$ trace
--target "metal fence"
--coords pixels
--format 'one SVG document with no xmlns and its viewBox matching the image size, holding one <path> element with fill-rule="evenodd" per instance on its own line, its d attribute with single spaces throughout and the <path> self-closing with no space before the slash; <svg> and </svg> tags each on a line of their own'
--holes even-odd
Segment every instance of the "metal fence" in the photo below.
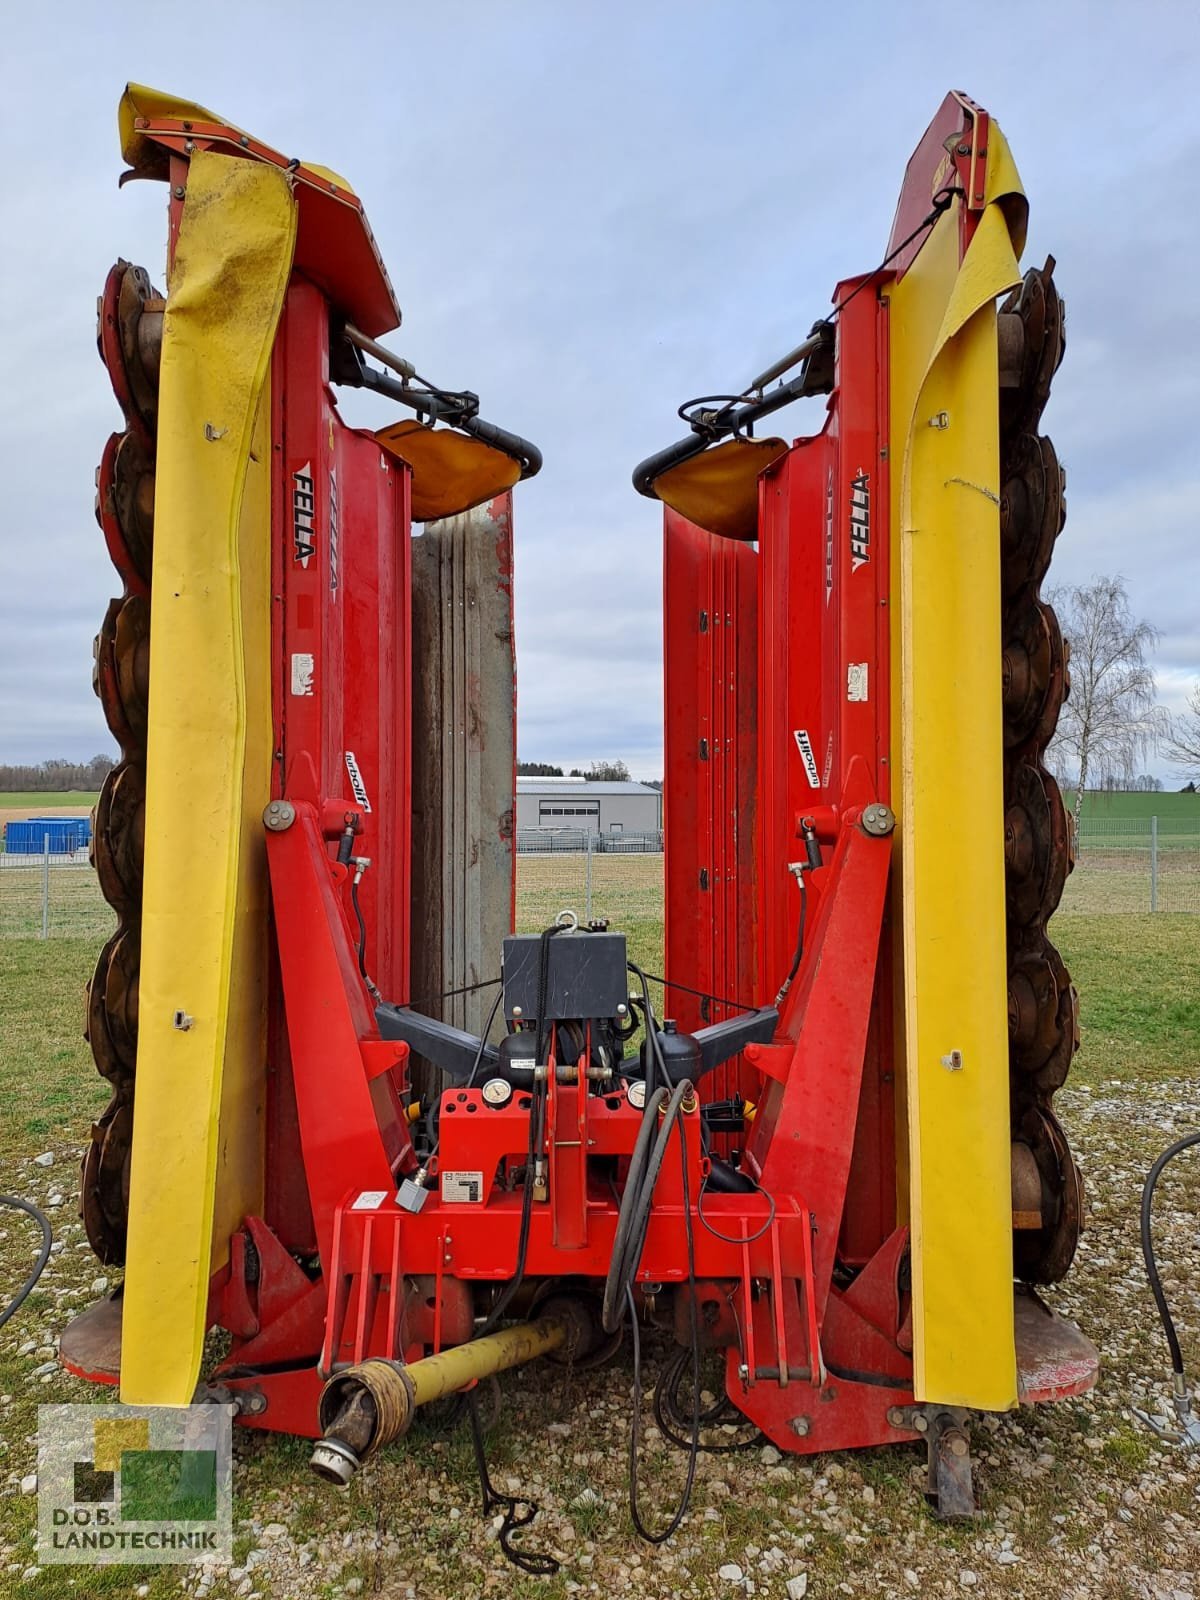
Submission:
<svg viewBox="0 0 1200 1600">
<path fill-rule="evenodd" d="M 573 848 L 568 848 L 560 832 L 545 834 L 538 830 L 536 851 L 526 846 L 524 833 L 518 837 L 518 922 L 523 930 L 546 926 L 562 909 L 573 909 L 581 919 L 606 918 L 619 927 L 662 924 L 663 862 L 661 835 L 589 836 L 578 834 Z M 1200 913 L 1200 819 L 1084 817 L 1079 833 L 1077 863 L 1066 884 L 1059 915 L 1153 913 Z M 115 928 L 115 916 L 103 900 L 85 851 L 67 855 L 44 850 L 39 855 L 0 853 L 0 938 L 79 937 L 102 942 Z"/>
<path fill-rule="evenodd" d="M 517 864 L 517 920 L 522 931 L 539 929 L 551 923 L 561 910 L 572 910 L 582 920 L 605 917 L 615 926 L 661 924 L 663 899 L 663 854 L 640 850 L 632 852 L 559 851 L 520 855 Z M 115 929 L 115 915 L 102 898 L 96 875 L 83 852 L 73 856 L 0 854 L 0 939 L 84 938 L 101 944 Z"/>
<path fill-rule="evenodd" d="M 1079 823 L 1076 867 L 1068 879 L 1059 914 L 1200 913 L 1200 817 L 1144 817 L 1090 816 L 1085 813 Z"/>
<path fill-rule="evenodd" d="M 115 915 L 103 899 L 85 848 L 64 854 L 44 845 L 41 854 L 0 852 L 0 938 L 85 937 L 103 941 L 115 929 Z"/>
<path fill-rule="evenodd" d="M 566 854 L 661 854 L 663 850 L 663 835 L 662 831 L 602 833 L 579 829 L 549 829 L 538 828 L 517 830 L 517 853 L 521 855 Z"/>
</svg>

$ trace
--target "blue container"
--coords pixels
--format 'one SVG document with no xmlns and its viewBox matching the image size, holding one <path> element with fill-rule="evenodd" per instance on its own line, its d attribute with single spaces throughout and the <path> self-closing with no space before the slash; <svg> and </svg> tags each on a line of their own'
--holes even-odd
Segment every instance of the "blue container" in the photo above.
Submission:
<svg viewBox="0 0 1200 1600">
<path fill-rule="evenodd" d="M 44 855 L 47 840 L 51 855 L 69 855 L 86 848 L 90 844 L 92 830 L 90 817 L 69 817 L 35 818 L 22 821 L 11 821 L 5 824 L 5 850 L 7 854 Z"/>
</svg>

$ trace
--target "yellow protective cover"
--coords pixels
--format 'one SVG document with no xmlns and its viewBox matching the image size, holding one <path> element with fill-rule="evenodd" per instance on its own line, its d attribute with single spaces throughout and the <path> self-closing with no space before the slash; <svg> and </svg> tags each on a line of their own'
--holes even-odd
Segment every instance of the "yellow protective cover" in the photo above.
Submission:
<svg viewBox="0 0 1200 1600">
<path fill-rule="evenodd" d="M 999 128 L 991 124 L 988 202 L 960 267 L 958 244 L 960 198 L 943 216 L 890 299 L 893 594 L 899 597 L 893 632 L 893 760 L 901 851 L 902 997 L 907 1139 L 908 1209 L 912 1241 L 915 1392 L 918 1400 L 990 1409 L 1017 1404 L 1013 1306 L 1003 815 L 997 297 L 1020 279 L 1016 255 L 1025 216 L 1019 181 Z"/>
<path fill-rule="evenodd" d="M 658 498 L 681 515 L 714 534 L 749 542 L 758 537 L 758 480 L 764 470 L 787 451 L 786 441 L 776 437 L 756 439 L 737 437 L 673 467 L 654 480 L 653 489 Z"/>
<path fill-rule="evenodd" d="M 221 116 L 196 103 L 146 85 L 128 83 L 118 107 L 118 122 L 122 156 L 139 176 L 164 177 L 168 166 L 168 157 L 164 149 L 135 126 L 138 119 L 184 121 L 219 125 L 241 136 L 245 131 Z M 354 191 L 341 175 L 316 163 L 304 162 L 305 169 L 331 181 L 353 196 Z"/>
<path fill-rule="evenodd" d="M 449 429 L 434 429 L 411 418 L 378 431 L 374 437 L 385 450 L 411 468 L 411 520 L 425 522 L 461 513 L 492 498 L 513 486 L 520 479 L 520 463 L 496 448 L 465 434 Z"/>
<path fill-rule="evenodd" d="M 192 1398 L 202 1353 L 210 1272 L 224 1260 L 230 1233 L 261 1205 L 267 893 L 261 813 L 269 798 L 272 746 L 270 675 L 270 357 L 294 254 L 297 208 L 287 174 L 266 164 L 199 152 L 192 158 L 165 314 L 158 415 L 140 1017 L 123 1323 L 121 1396 L 128 1403 L 185 1404 Z"/>
</svg>

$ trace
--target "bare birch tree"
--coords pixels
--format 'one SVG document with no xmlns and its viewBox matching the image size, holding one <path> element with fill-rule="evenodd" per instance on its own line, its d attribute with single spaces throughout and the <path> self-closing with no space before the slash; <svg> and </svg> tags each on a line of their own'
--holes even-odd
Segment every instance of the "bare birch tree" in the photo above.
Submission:
<svg viewBox="0 0 1200 1600">
<path fill-rule="evenodd" d="M 1200 778 L 1200 685 L 1192 689 L 1188 699 L 1186 710 L 1172 720 L 1171 730 L 1166 742 L 1166 756 L 1172 764 L 1182 769 L 1190 780 L 1195 781 Z"/>
<path fill-rule="evenodd" d="M 1156 705 L 1155 681 L 1147 658 L 1160 636 L 1150 623 L 1133 617 L 1123 578 L 1101 576 L 1084 585 L 1060 588 L 1047 597 L 1056 610 L 1070 650 L 1070 694 L 1064 706 L 1054 741 L 1059 764 L 1072 767 L 1077 778 L 1074 812 L 1078 823 L 1082 798 L 1090 780 L 1132 779 L 1137 761 L 1166 730 L 1165 712 Z"/>
</svg>

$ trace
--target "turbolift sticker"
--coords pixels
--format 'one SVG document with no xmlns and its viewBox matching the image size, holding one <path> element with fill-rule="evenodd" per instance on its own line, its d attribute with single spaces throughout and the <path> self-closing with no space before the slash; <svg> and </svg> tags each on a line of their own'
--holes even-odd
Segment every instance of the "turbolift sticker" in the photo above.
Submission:
<svg viewBox="0 0 1200 1600">
<path fill-rule="evenodd" d="M 821 786 L 820 778 L 813 748 L 808 731 L 803 729 L 794 730 L 795 740 L 803 762 L 807 779 L 811 788 L 818 790 Z"/>
<path fill-rule="evenodd" d="M 364 812 L 370 813 L 372 809 L 364 782 L 354 752 L 346 750 L 344 758 L 354 799 Z"/>
<path fill-rule="evenodd" d="M 869 475 L 860 468 L 851 483 L 850 529 L 851 571 L 856 571 L 870 560 L 870 502 Z"/>
<path fill-rule="evenodd" d="M 312 474 L 311 462 L 307 462 L 293 472 L 293 548 L 294 560 L 307 570 L 310 558 L 315 554 L 315 486 Z"/>
</svg>

